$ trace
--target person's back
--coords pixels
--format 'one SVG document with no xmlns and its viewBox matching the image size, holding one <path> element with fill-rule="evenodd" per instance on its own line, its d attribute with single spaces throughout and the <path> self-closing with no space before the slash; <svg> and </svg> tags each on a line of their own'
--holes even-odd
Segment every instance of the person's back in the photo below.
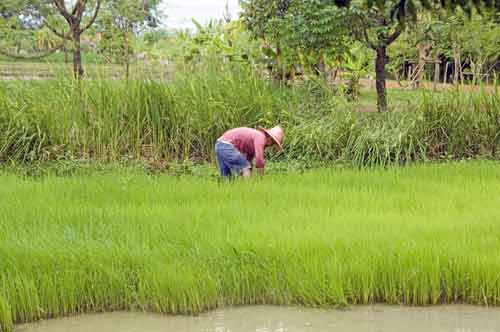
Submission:
<svg viewBox="0 0 500 332">
<path fill-rule="evenodd" d="M 275 144 L 281 148 L 281 141 L 283 137 L 283 130 L 278 126 L 269 130 L 265 129 L 256 129 L 244 127 L 236 128 L 230 130 L 226 132 L 218 139 L 215 148 L 219 167 L 222 177 L 230 176 L 232 171 L 242 173 L 245 177 L 251 174 L 252 163 L 255 158 L 256 167 L 262 175 L 265 166 L 264 153 L 264 149 L 268 146 Z"/>
<path fill-rule="evenodd" d="M 242 153 L 249 162 L 252 163 L 253 159 L 256 159 L 256 168 L 262 168 L 264 164 L 263 155 L 264 150 L 266 143 L 266 135 L 261 131 L 252 128 L 242 127 L 239 128 L 231 129 L 223 134 L 220 138 L 220 140 L 230 143 L 241 153 Z"/>
</svg>

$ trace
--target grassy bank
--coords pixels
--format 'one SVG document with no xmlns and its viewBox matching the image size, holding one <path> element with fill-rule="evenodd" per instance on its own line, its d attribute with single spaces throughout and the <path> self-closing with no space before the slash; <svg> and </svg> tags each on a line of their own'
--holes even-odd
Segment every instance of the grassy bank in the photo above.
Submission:
<svg viewBox="0 0 500 332">
<path fill-rule="evenodd" d="M 317 170 L 302 174 L 274 175 L 259 180 L 222 184 L 208 178 L 149 176 L 129 170 L 96 172 L 86 176 L 60 177 L 48 176 L 38 180 L 2 173 L 0 179 L 0 325 L 8 331 L 14 323 L 81 312 L 126 309 L 139 309 L 169 313 L 194 313 L 224 305 L 264 303 L 318 306 L 379 302 L 413 304 L 433 304 L 447 302 L 461 302 L 497 305 L 500 301 L 500 256 L 498 219 L 500 215 L 500 166 L 494 162 L 473 162 L 469 163 L 418 165 L 409 167 L 370 170 L 336 169 Z"/>
<path fill-rule="evenodd" d="M 0 161 L 33 162 L 52 160 L 71 160 L 118 161 L 122 160 L 207 161 L 212 158 L 214 141 L 222 132 L 232 127 L 282 124 L 286 128 L 285 153 L 276 158 L 288 161 L 346 161 L 355 165 L 386 165 L 433 159 L 500 158 L 500 95 L 486 92 L 469 93 L 463 92 L 424 93 L 412 92 L 405 98 L 399 98 L 393 111 L 383 114 L 356 112 L 357 107 L 366 107 L 366 103 L 348 103 L 317 82 L 307 82 L 304 86 L 291 88 L 279 87 L 257 76 L 249 68 L 220 66 L 214 68 L 204 67 L 179 70 L 174 80 L 168 83 L 144 78 L 127 82 L 102 79 L 84 81 L 78 84 L 66 78 L 36 82 L 0 82 L 0 129 L 5 135 L 0 136 Z"/>
</svg>

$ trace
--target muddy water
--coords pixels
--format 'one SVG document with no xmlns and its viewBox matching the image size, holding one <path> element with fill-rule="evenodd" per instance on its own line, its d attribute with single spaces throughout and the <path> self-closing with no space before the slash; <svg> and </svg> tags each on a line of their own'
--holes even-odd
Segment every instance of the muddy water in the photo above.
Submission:
<svg viewBox="0 0 500 332">
<path fill-rule="evenodd" d="M 21 325 L 16 328 L 15 332 L 300 332 L 325 332 L 329 331 L 352 332 L 493 332 L 500 331 L 500 309 L 469 306 L 443 306 L 424 308 L 381 306 L 366 306 L 354 307 L 343 311 L 262 306 L 245 307 L 220 310 L 194 317 L 172 316 L 124 312 L 88 315 L 44 321 L 39 323 Z"/>
</svg>

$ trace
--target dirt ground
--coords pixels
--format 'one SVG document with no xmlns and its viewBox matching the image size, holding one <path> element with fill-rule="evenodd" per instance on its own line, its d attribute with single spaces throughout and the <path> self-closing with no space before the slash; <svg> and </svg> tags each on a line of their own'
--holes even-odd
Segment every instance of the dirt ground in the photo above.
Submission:
<svg viewBox="0 0 500 332">
<path fill-rule="evenodd" d="M 465 91 L 479 91 L 483 90 L 491 92 L 495 92 L 495 87 L 497 91 L 500 92 L 500 86 L 488 85 L 479 86 L 477 85 L 460 85 L 439 83 L 435 85 L 433 82 L 424 82 L 420 85 L 419 89 L 426 89 L 433 90 L 434 88 L 438 91 L 445 91 L 450 90 L 457 89 Z M 386 87 L 389 89 L 412 90 L 416 89 L 406 88 L 400 85 L 397 81 L 393 80 L 386 80 Z M 375 89 L 375 79 L 361 79 L 360 82 L 361 85 L 366 88 L 371 88 Z"/>
</svg>

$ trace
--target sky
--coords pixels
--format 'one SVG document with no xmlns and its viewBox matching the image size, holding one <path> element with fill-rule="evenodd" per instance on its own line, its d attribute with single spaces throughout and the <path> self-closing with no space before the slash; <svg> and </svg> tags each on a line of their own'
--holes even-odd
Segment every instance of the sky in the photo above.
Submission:
<svg viewBox="0 0 500 332">
<path fill-rule="evenodd" d="M 203 24 L 208 22 L 212 18 L 222 18 L 225 10 L 226 2 L 228 2 L 230 12 L 233 18 L 237 17 L 238 8 L 238 0 L 163 0 L 160 8 L 162 12 L 166 17 L 163 21 L 168 29 L 191 28 L 194 26 L 191 20 L 193 18 Z"/>
</svg>

